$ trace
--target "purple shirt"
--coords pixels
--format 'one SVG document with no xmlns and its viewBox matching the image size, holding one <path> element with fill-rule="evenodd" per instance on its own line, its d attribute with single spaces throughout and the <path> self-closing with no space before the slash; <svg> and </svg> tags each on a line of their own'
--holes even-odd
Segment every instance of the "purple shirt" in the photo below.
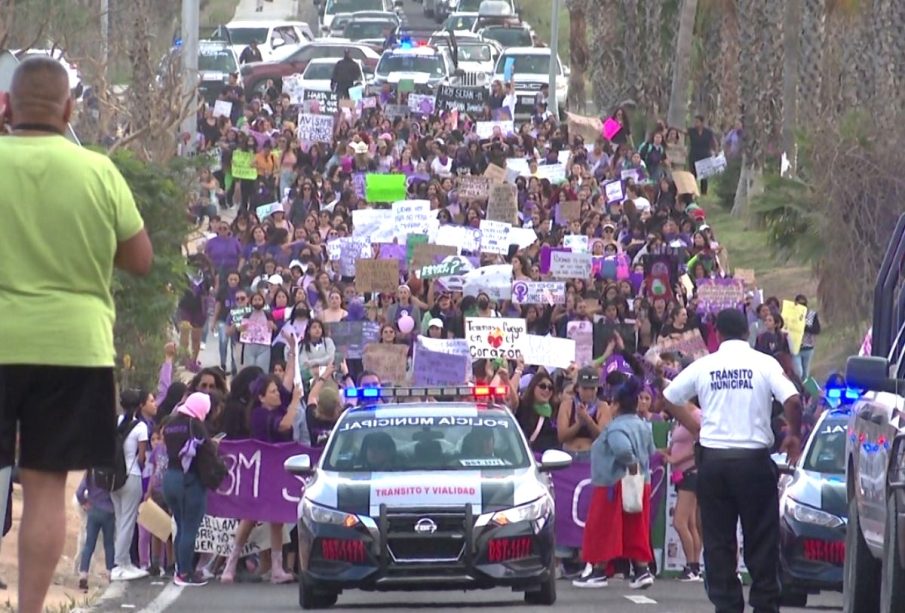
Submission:
<svg viewBox="0 0 905 613">
<path fill-rule="evenodd" d="M 242 249 L 239 240 L 232 236 L 227 237 L 217 236 L 207 241 L 205 248 L 205 253 L 209 258 L 217 270 L 237 270 Z"/>
<path fill-rule="evenodd" d="M 289 403 L 292 397 L 290 392 L 280 385 L 281 406 L 273 411 L 258 405 L 253 408 L 250 418 L 250 438 L 258 441 L 275 443 L 276 442 L 286 442 L 292 440 L 292 428 L 283 432 L 279 432 L 279 424 L 286 415 Z"/>
</svg>

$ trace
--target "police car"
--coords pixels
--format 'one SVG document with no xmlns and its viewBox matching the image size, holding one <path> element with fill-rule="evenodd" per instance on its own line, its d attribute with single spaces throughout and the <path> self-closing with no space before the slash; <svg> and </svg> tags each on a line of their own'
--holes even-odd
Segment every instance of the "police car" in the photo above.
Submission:
<svg viewBox="0 0 905 613">
<path fill-rule="evenodd" d="M 385 83 L 389 83 L 394 89 L 403 81 L 412 81 L 416 92 L 430 93 L 436 91 L 440 85 L 455 85 L 459 83 L 464 72 L 456 69 L 448 49 L 432 47 L 423 42 L 414 41 L 404 36 L 398 46 L 384 51 L 375 70 L 375 76 L 372 82 L 375 90 L 379 90 Z"/>
<path fill-rule="evenodd" d="M 800 464 L 797 468 L 789 468 L 780 463 L 780 471 L 788 474 L 780 480 L 781 491 L 780 510 L 782 601 L 787 606 L 806 606 L 808 594 L 823 590 L 842 591 L 847 515 L 845 464 L 847 429 L 850 412 L 846 407 L 824 412 L 816 424 L 803 452 Z M 835 390 L 826 390 L 830 395 Z"/>
<path fill-rule="evenodd" d="M 481 387 L 368 389 L 346 390 L 346 398 L 356 398 L 360 405 L 345 412 L 336 425 L 316 468 L 307 454 L 286 459 L 284 468 L 294 475 L 309 476 L 299 506 L 299 602 L 303 609 L 331 607 L 344 589 L 411 590 L 481 589 L 505 586 L 524 593 L 527 603 L 552 605 L 556 598 L 553 484 L 546 473 L 569 466 L 572 458 L 560 450 L 548 450 L 537 463 L 511 411 L 492 402 L 494 398 L 506 396 L 507 387 Z M 453 397 L 470 397 L 468 402 L 445 401 Z"/>
</svg>

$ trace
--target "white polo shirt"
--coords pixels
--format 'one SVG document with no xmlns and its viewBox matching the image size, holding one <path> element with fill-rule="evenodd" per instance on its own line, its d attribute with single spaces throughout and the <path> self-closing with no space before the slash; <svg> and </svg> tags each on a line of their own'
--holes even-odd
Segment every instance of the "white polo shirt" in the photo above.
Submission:
<svg viewBox="0 0 905 613">
<path fill-rule="evenodd" d="M 773 447 L 774 438 L 771 426 L 772 402 L 773 397 L 782 403 L 799 392 L 786 376 L 775 358 L 755 350 L 744 340 L 730 340 L 722 343 L 718 351 L 695 361 L 680 373 L 664 391 L 665 398 L 673 404 L 681 405 L 698 395 L 702 411 L 700 438 L 701 446 L 718 449 L 741 448 L 753 449 Z"/>
</svg>

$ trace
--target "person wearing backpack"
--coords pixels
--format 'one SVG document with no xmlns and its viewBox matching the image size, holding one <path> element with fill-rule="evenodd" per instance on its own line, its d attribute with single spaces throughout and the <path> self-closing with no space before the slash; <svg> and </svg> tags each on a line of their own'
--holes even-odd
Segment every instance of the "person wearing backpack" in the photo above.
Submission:
<svg viewBox="0 0 905 613">
<path fill-rule="evenodd" d="M 148 572 L 135 566 L 131 558 L 131 549 L 139 508 L 142 498 L 142 472 L 145 462 L 150 438 L 147 423 L 139 418 L 143 414 L 156 414 L 156 406 L 153 395 L 146 390 L 133 389 L 122 392 L 120 400 L 123 411 L 117 426 L 117 447 L 114 462 L 115 477 L 111 493 L 116 521 L 115 558 L 115 565 L 111 573 L 111 581 L 125 581 L 139 579 L 148 576 Z"/>
</svg>

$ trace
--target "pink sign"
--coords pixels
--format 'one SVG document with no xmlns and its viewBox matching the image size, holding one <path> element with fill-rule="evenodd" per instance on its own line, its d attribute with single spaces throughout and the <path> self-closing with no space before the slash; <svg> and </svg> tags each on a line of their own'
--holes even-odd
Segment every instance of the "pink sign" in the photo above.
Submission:
<svg viewBox="0 0 905 613">
<path fill-rule="evenodd" d="M 604 137 L 608 140 L 612 140 L 614 136 L 622 130 L 622 126 L 614 118 L 610 117 L 611 118 L 607 118 L 603 124 L 602 132 Z"/>
</svg>

